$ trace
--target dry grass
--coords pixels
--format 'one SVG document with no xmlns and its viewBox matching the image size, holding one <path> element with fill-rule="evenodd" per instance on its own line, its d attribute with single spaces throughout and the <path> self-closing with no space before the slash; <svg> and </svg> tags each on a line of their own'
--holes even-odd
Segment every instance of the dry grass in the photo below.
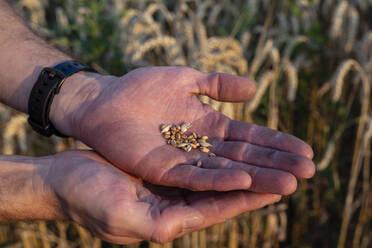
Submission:
<svg viewBox="0 0 372 248">
<path fill-rule="evenodd" d="M 372 0 L 347 1 L 343 0 L 244 1 L 236 0 L 218 1 L 184 0 L 172 1 L 162 0 L 154 1 L 146 0 L 136 1 L 107 1 L 105 13 L 114 18 L 119 17 L 117 31 L 120 35 L 119 46 L 125 65 L 130 68 L 149 65 L 171 65 L 190 66 L 203 71 L 212 72 L 217 71 L 250 77 L 258 81 L 258 92 L 252 101 L 239 104 L 223 103 L 202 96 L 201 100 L 209 104 L 214 108 L 232 118 L 254 122 L 298 135 L 314 146 L 319 172 L 314 179 L 302 183 L 296 194 L 280 203 L 267 208 L 249 213 L 202 231 L 194 233 L 162 246 L 151 243 L 149 247 L 310 247 L 345 247 L 366 248 L 372 245 L 371 156 L 372 125 L 371 102 L 372 68 L 372 36 L 371 25 L 368 21 L 372 7 Z M 58 222 L 54 223 L 36 222 L 34 223 L 0 224 L 0 243 L 8 247 L 102 247 L 104 243 L 94 237 L 82 228 L 74 224 Z M 30 131 L 26 124 L 24 116 L 0 105 L 0 128 L 3 134 L 0 140 L 0 149 L 7 154 L 21 153 L 31 155 L 44 154 L 82 145 L 72 140 L 63 141 L 57 138 L 51 140 L 41 139 Z M 56 28 L 66 32 L 72 23 L 82 25 L 92 13 L 88 6 L 79 6 L 80 1 L 62 1 L 65 5 L 46 6 L 57 1 L 21 0 L 15 2 L 15 8 L 29 20 L 30 26 L 59 45 L 61 36 L 48 26 L 45 8 L 57 14 Z M 83 29 L 79 33 L 79 40 L 87 39 L 89 32 Z M 93 61 L 97 64 L 110 71 L 106 61 Z M 76 52 L 73 46 L 65 42 L 64 46 Z M 139 247 L 138 243 L 127 247 Z"/>
</svg>

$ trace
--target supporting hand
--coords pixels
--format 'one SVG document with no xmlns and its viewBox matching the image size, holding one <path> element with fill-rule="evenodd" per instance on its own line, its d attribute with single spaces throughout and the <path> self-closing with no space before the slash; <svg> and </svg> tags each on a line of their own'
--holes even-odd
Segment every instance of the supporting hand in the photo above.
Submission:
<svg viewBox="0 0 372 248">
<path fill-rule="evenodd" d="M 201 229 L 226 220 L 246 211 L 257 209 L 280 200 L 280 195 L 262 194 L 244 191 L 224 192 L 194 192 L 177 188 L 160 187 L 145 183 L 138 179 L 132 177 L 114 167 L 95 153 L 87 151 L 68 151 L 56 155 L 45 176 L 44 183 L 50 187 L 62 203 L 64 215 L 86 227 L 99 237 L 107 241 L 117 243 L 130 243 L 139 241 L 143 239 L 162 243 L 170 241 L 187 233 Z"/>
</svg>

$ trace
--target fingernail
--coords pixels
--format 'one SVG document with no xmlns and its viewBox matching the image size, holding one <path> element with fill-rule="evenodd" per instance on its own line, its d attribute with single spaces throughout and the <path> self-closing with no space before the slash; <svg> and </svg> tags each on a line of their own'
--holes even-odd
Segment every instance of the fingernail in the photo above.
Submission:
<svg viewBox="0 0 372 248">
<path fill-rule="evenodd" d="M 282 198 L 282 196 L 280 195 L 278 195 L 276 201 L 276 202 L 280 202 Z"/>
<path fill-rule="evenodd" d="M 187 231 L 187 230 L 196 228 L 202 225 L 203 224 L 203 220 L 200 217 L 196 216 L 192 216 L 185 219 L 183 225 L 183 231 Z"/>
</svg>

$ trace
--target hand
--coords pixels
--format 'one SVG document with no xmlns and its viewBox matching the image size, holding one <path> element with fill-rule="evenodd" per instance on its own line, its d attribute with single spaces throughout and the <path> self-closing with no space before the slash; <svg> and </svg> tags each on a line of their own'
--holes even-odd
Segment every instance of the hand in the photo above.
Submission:
<svg viewBox="0 0 372 248">
<path fill-rule="evenodd" d="M 309 146 L 295 137 L 260 126 L 232 120 L 200 101 L 197 96 L 201 94 L 222 101 L 244 101 L 250 99 L 255 92 L 255 86 L 250 80 L 241 77 L 218 73 L 210 74 L 183 67 L 149 67 L 135 70 L 122 77 L 102 76 L 82 82 L 66 82 L 61 91 L 65 96 L 58 96 L 52 118 L 57 128 L 64 133 L 72 135 L 81 140 L 94 149 L 119 168 L 154 184 L 179 187 L 197 191 L 208 190 L 224 191 L 242 189 L 248 189 L 252 191 L 279 194 L 290 194 L 296 189 L 297 183 L 296 178 L 308 178 L 314 174 L 315 168 L 311 160 L 313 153 Z M 212 158 L 198 151 L 186 152 L 167 145 L 159 130 L 161 123 L 182 123 L 187 121 L 193 124 L 190 130 L 210 137 L 209 141 L 213 144 L 212 150 L 218 157 Z M 196 162 L 201 158 L 204 168 L 195 167 Z M 57 106 L 65 106 L 62 115 Z M 75 94 L 69 92 L 72 88 Z M 66 102 L 72 103 L 66 106 Z"/>
<path fill-rule="evenodd" d="M 161 187 L 141 182 L 141 180 L 132 177 L 114 167 L 95 153 L 88 151 L 68 151 L 55 155 L 53 163 L 48 164 L 48 173 L 39 173 L 44 175 L 44 182 L 56 195 L 62 203 L 64 214 L 74 221 L 86 227 L 97 236 L 107 241 L 115 243 L 130 243 L 139 241 L 143 239 L 161 243 L 164 243 L 186 234 L 218 223 L 244 212 L 256 209 L 280 200 L 281 196 L 270 194 L 262 194 L 244 191 L 224 192 L 195 192 L 174 188 Z"/>
</svg>

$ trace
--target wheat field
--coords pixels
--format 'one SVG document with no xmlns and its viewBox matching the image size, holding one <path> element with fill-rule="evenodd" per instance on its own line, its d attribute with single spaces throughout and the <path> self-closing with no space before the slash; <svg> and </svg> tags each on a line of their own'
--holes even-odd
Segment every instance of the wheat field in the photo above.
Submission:
<svg viewBox="0 0 372 248">
<path fill-rule="evenodd" d="M 249 77 L 257 81 L 257 93 L 251 101 L 243 103 L 222 103 L 203 96 L 201 100 L 231 118 L 253 122 L 296 135 L 306 141 L 314 148 L 317 173 L 313 179 L 300 182 L 297 192 L 278 203 L 263 209 L 247 213 L 207 229 L 190 234 L 165 245 L 144 242 L 125 246 L 110 244 L 96 238 L 83 228 L 73 223 L 63 222 L 21 222 L 0 224 L 0 247 L 41 247 L 45 248 L 56 247 L 168 247 L 190 248 L 287 247 L 306 248 L 310 247 L 365 248 L 372 247 L 372 186 L 371 163 L 372 119 L 371 98 L 372 76 L 372 0 L 290 0 L 286 1 L 266 0 L 136 0 L 18 0 L 10 1 L 15 10 L 24 18 L 32 29 L 56 47 L 91 65 L 100 72 L 121 75 L 137 67 L 152 65 L 189 66 L 205 72 L 223 72 Z M 79 148 L 85 145 L 71 139 L 64 140 L 57 138 L 46 139 L 32 132 L 26 121 L 26 116 L 0 104 L 0 150 L 2 154 L 44 155 L 72 148 Z"/>
</svg>

